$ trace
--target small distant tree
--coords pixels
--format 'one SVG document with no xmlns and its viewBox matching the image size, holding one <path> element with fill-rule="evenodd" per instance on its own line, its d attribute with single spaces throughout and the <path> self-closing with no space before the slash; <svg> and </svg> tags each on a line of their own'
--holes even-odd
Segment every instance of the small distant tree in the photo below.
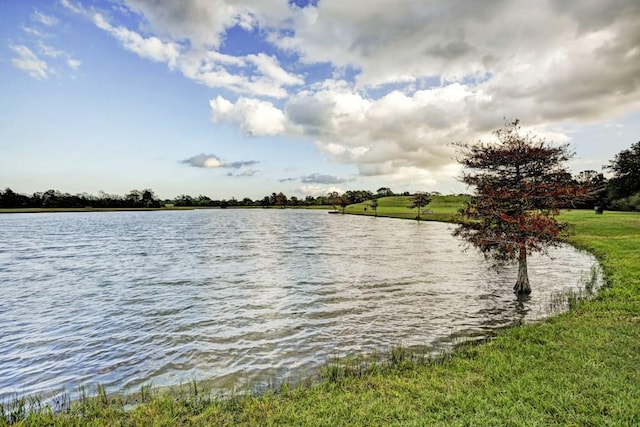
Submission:
<svg viewBox="0 0 640 427">
<path fill-rule="evenodd" d="M 374 210 L 374 214 L 377 218 L 378 199 L 377 201 L 377 199 L 373 199 L 372 201 L 371 199 L 371 205 L 370 203 L 371 208 Z"/>
<path fill-rule="evenodd" d="M 412 209 L 417 209 L 417 214 L 416 218 L 419 222 L 420 219 L 421 209 L 426 206 L 432 201 L 430 193 L 424 192 L 417 192 L 413 197 L 411 206 L 409 207 Z"/>
<path fill-rule="evenodd" d="M 544 252 L 548 246 L 557 245 L 566 229 L 566 224 L 558 222 L 555 218 L 561 208 L 570 206 L 572 202 L 588 193 L 588 187 L 579 185 L 564 168 L 564 164 L 573 156 L 567 145 L 555 146 L 530 134 L 521 135 L 519 120 L 505 123 L 505 127 L 494 132 L 497 139 L 495 143 L 480 142 L 476 144 L 461 143 L 457 145 L 460 163 L 468 170 L 461 176 L 461 181 L 475 188 L 475 193 L 460 211 L 461 215 L 460 223 L 454 231 L 454 235 L 461 237 L 499 264 L 517 260 L 519 266 L 517 280 L 513 290 L 519 295 L 525 295 L 531 292 L 527 268 L 527 256 L 534 252 Z"/>
<path fill-rule="evenodd" d="M 351 204 L 351 200 L 349 198 L 346 194 L 342 194 L 344 195 L 338 197 L 336 201 L 338 205 L 342 208 L 342 214 L 346 213 L 345 212 L 346 207 L 350 204 Z"/>
<path fill-rule="evenodd" d="M 380 187 L 376 192 L 378 197 L 380 197 L 393 196 L 394 194 L 392 190 L 390 188 L 386 187 Z"/>
</svg>

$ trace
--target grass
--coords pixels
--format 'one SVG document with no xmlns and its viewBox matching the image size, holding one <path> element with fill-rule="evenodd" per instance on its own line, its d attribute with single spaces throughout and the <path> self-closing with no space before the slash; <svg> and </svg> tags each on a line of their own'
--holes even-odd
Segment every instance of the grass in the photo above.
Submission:
<svg viewBox="0 0 640 427">
<path fill-rule="evenodd" d="M 392 196 L 377 199 L 378 203 L 377 213 L 371 206 L 371 201 L 350 205 L 346 208 L 345 213 L 362 215 L 411 219 L 417 219 L 417 209 L 410 207 L 412 203 L 412 197 L 408 196 Z M 450 220 L 452 215 L 460 206 L 467 196 L 433 196 L 432 201 L 429 205 L 421 210 L 420 220 L 437 221 L 446 221 Z"/>
<path fill-rule="evenodd" d="M 16 418 L 16 425 L 286 425 L 343 426 L 393 425 L 404 426 L 432 425 L 595 426 L 640 425 L 640 265 L 640 214 L 607 212 L 599 217 L 591 211 L 570 211 L 562 214 L 562 219 L 573 224 L 574 234 L 569 241 L 578 247 L 590 250 L 600 259 L 608 284 L 594 299 L 572 300 L 572 310 L 540 323 L 514 326 L 479 344 L 462 344 L 455 351 L 434 356 L 415 354 L 406 349 L 394 349 L 387 355 L 357 356 L 351 361 L 333 361 L 328 363 L 319 382 L 295 387 L 283 384 L 260 395 L 240 395 L 223 398 L 212 397 L 195 384 L 186 391 L 165 393 L 147 390 L 139 405 L 129 408 L 117 399 L 98 393 L 98 397 L 81 399 L 58 412 L 50 410 L 30 411 L 23 409 Z M 407 206 L 405 199 L 381 199 L 378 215 L 392 216 Z M 436 214 L 452 214 L 455 209 L 444 198 L 428 207 Z M 19 399 L 4 407 L 7 412 L 21 404 Z"/>
</svg>

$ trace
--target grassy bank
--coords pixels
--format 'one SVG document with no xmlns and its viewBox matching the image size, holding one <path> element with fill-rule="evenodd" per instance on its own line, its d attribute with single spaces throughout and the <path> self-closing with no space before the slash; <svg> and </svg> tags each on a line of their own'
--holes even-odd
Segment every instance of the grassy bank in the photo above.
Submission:
<svg viewBox="0 0 640 427">
<path fill-rule="evenodd" d="M 345 213 L 351 214 L 398 218 L 411 219 L 416 219 L 418 215 L 417 209 L 411 209 L 412 197 L 408 196 L 395 196 L 391 197 L 385 197 L 378 199 L 378 205 L 377 209 L 373 209 L 371 205 L 371 201 L 350 205 L 346 208 Z M 452 215 L 461 205 L 466 198 L 465 196 L 434 196 L 431 203 L 420 211 L 420 220 L 441 221 L 446 221 L 450 220 Z"/>
<path fill-rule="evenodd" d="M 601 260 L 609 284 L 595 299 L 576 302 L 570 312 L 537 324 L 511 327 L 480 345 L 460 347 L 455 353 L 432 361 L 414 358 L 400 350 L 392 357 L 395 362 L 368 369 L 358 369 L 356 364 L 345 372 L 329 365 L 320 384 L 293 388 L 283 387 L 258 397 L 240 396 L 217 400 L 191 386 L 189 392 L 168 394 L 148 392 L 139 398 L 144 404 L 125 410 L 118 397 L 102 396 L 77 402 L 72 409 L 54 414 L 50 410 L 31 414 L 17 424 L 26 425 L 311 425 L 315 426 L 422 425 L 595 425 L 640 425 L 640 264 L 640 214 L 607 212 L 599 217 L 588 210 L 563 213 L 563 218 L 574 225 L 573 245 L 592 251 Z M 379 216 L 416 217 L 404 199 L 380 199 Z M 423 219 L 443 219 L 454 212 L 456 201 L 444 198 L 431 204 Z M 349 207 L 346 212 L 373 214 L 361 205 Z"/>
</svg>

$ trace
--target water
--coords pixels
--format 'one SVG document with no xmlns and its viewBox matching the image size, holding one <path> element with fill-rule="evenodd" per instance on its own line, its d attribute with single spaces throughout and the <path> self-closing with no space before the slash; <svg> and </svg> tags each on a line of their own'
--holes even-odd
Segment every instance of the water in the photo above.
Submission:
<svg viewBox="0 0 640 427">
<path fill-rule="evenodd" d="M 210 378 L 220 390 L 309 375 L 331 356 L 388 349 L 394 345 L 437 347 L 451 343 L 451 337 L 482 337 L 503 326 L 545 316 L 552 293 L 577 287 L 589 274 L 595 258 L 566 246 L 552 251 L 552 259 L 533 257 L 528 268 L 534 292 L 528 301 L 518 301 L 511 291 L 517 272 L 513 267 L 496 274 L 475 251 L 464 252 L 459 241 L 451 237 L 451 225 L 379 218 L 330 215 L 323 211 L 261 210 L 234 210 L 25 214 L 0 215 L 0 400 L 21 394 L 72 391 L 81 386 L 106 385 L 108 390 L 137 389 L 142 383 L 163 386 Z"/>
</svg>

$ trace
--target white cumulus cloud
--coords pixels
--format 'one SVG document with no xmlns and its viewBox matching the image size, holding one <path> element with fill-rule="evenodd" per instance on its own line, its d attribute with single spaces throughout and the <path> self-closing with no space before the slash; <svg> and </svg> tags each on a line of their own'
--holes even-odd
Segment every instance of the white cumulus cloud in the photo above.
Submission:
<svg viewBox="0 0 640 427">
<path fill-rule="evenodd" d="M 215 90 L 210 103 L 214 123 L 229 123 L 250 136 L 287 135 L 313 143 L 329 160 L 356 165 L 362 176 L 385 176 L 400 180 L 417 179 L 429 186 L 455 169 L 451 142 L 481 138 L 502 125 L 504 118 L 518 118 L 536 133 L 553 136 L 557 140 L 571 140 L 562 123 L 591 123 L 640 112 L 640 2 L 634 0 L 588 1 L 558 0 L 525 1 L 405 0 L 400 4 L 387 0 L 370 0 L 365 4 L 340 0 L 323 0 L 303 7 L 281 0 L 252 1 L 248 0 L 122 0 L 121 4 L 138 24 L 111 24 L 107 14 L 93 13 L 94 23 L 136 54 L 180 70 L 184 76 Z M 48 72 L 37 57 L 24 54 L 22 67 L 42 79 Z M 246 44 L 241 54 L 229 48 L 232 35 L 240 29 L 257 43 Z M 62 0 L 68 9 L 87 13 L 87 8 Z"/>
<path fill-rule="evenodd" d="M 285 118 L 284 113 L 275 107 L 272 103 L 252 98 L 248 98 L 242 97 L 234 103 L 220 96 L 218 96 L 210 101 L 210 106 L 212 110 L 212 119 L 215 123 L 226 122 L 232 123 L 241 129 L 245 134 L 253 136 L 268 136 L 282 134 L 285 129 Z"/>
</svg>

